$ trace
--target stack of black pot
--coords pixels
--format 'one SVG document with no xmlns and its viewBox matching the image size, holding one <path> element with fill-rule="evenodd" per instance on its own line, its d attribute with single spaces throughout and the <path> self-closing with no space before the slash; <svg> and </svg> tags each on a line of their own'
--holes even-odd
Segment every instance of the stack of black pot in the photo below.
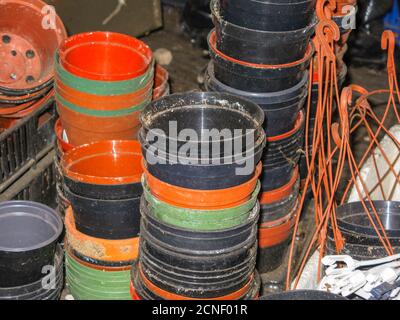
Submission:
<svg viewBox="0 0 400 320">
<path fill-rule="evenodd" d="M 279 266 L 291 234 L 294 218 L 297 212 L 299 187 L 298 188 L 299 173 L 298 166 L 303 147 L 304 135 L 305 115 L 303 107 L 306 101 L 308 88 L 308 67 L 314 52 L 314 47 L 310 39 L 314 32 L 316 22 L 315 15 L 315 0 L 272 0 L 268 1 L 242 0 L 211 0 L 211 8 L 215 28 L 208 37 L 211 58 L 205 78 L 206 90 L 227 92 L 250 100 L 260 105 L 264 111 L 266 118 L 264 127 L 267 137 L 267 144 L 263 159 L 260 235 L 259 270 L 262 274 Z M 271 249 L 275 252 L 272 258 Z"/>
<path fill-rule="evenodd" d="M 260 285 L 259 277 L 255 271 L 257 250 L 257 237 L 259 214 L 258 194 L 260 189 L 259 177 L 262 170 L 261 160 L 265 143 L 265 135 L 262 125 L 264 115 L 260 107 L 250 101 L 223 93 L 199 92 L 170 95 L 155 101 L 144 109 L 141 115 L 142 128 L 139 135 L 144 158 L 143 195 L 141 207 L 140 249 L 138 262 L 133 267 L 131 293 L 133 300 L 185 300 L 200 299 L 223 300 L 249 300 L 257 297 Z"/>
</svg>

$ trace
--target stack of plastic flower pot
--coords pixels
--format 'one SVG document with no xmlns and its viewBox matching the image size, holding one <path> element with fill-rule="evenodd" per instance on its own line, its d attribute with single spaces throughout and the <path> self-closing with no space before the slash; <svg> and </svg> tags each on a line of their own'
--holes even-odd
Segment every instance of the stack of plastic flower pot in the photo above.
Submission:
<svg viewBox="0 0 400 320">
<path fill-rule="evenodd" d="M 266 133 L 267 145 L 263 158 L 261 210 L 260 243 L 260 263 L 258 267 L 262 272 L 278 267 L 276 256 L 283 256 L 283 251 L 278 251 L 275 247 L 283 248 L 290 235 L 291 228 L 280 238 L 273 235 L 290 224 L 298 210 L 296 206 L 299 189 L 297 185 L 299 160 L 302 153 L 304 136 L 305 114 L 303 108 L 308 94 L 308 67 L 314 53 L 314 47 L 311 39 L 316 24 L 315 9 L 315 0 L 276 1 L 230 0 L 223 1 L 211 0 L 211 8 L 215 28 L 208 37 L 211 59 L 206 74 L 205 83 L 207 90 L 231 93 L 248 99 L 258 104 L 264 110 L 265 116 L 264 128 Z M 288 194 L 282 195 L 281 188 L 290 190 Z"/>
<path fill-rule="evenodd" d="M 57 243 L 63 230 L 63 223 L 58 213 L 48 207 L 38 203 L 23 201 L 12 201 L 0 203 L 0 300 L 59 300 L 63 286 L 63 251 Z"/>
<path fill-rule="evenodd" d="M 255 269 L 257 250 L 257 225 L 259 217 L 258 195 L 260 188 L 259 178 L 262 168 L 260 162 L 265 144 L 265 134 L 262 127 L 264 115 L 261 109 L 254 103 L 228 94 L 199 92 L 170 95 L 154 102 L 145 109 L 141 116 L 142 128 L 139 134 L 144 160 L 143 190 L 141 209 L 140 252 L 138 261 L 132 270 L 132 298 L 136 300 L 181 300 L 204 299 L 223 300 L 254 299 L 258 294 L 260 281 Z"/>
<path fill-rule="evenodd" d="M 64 177 L 64 190 L 71 207 L 67 209 L 65 218 L 66 232 L 66 271 L 68 288 L 75 299 L 81 300 L 102 299 L 130 299 L 129 287 L 131 266 L 138 253 L 138 236 L 140 228 L 140 198 L 142 194 L 141 178 L 142 172 L 141 165 L 142 157 L 139 143 L 135 141 L 119 140 L 92 143 L 74 148 L 61 157 L 61 167 Z"/>
<path fill-rule="evenodd" d="M 56 57 L 56 98 L 58 110 L 67 141 L 72 145 L 76 146 L 91 142 L 106 140 L 126 140 L 135 139 L 140 126 L 139 115 L 144 106 L 152 100 L 152 94 L 154 74 L 154 65 L 152 53 L 149 47 L 139 40 L 126 35 L 108 32 L 91 32 L 72 36 L 62 43 Z"/>
<path fill-rule="evenodd" d="M 55 18 L 55 28 L 44 29 L 42 25 L 47 13 L 43 9 L 47 4 L 39 0 L 16 1 L 8 0 L 0 2 L 0 52 L 2 66 L 0 72 L 0 117 L 9 121 L 25 117 L 43 105 L 52 95 L 54 55 L 59 45 L 66 37 L 66 32 L 63 24 L 59 17 Z"/>
</svg>

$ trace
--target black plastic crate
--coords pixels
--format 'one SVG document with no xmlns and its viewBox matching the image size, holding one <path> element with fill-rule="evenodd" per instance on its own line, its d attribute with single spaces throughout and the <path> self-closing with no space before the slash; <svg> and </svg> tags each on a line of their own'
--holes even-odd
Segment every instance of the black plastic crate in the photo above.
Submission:
<svg viewBox="0 0 400 320">
<path fill-rule="evenodd" d="M 26 118 L 22 119 L 13 127 L 0 134 L 0 194 L 20 177 L 39 159 L 40 159 L 52 149 L 55 141 L 54 126 L 57 116 L 54 100 L 51 100 Z"/>
<path fill-rule="evenodd" d="M 26 200 L 33 201 L 45 204 L 56 209 L 56 174 L 54 160 L 55 151 L 53 150 L 42 159 L 31 166 L 31 168 L 27 171 L 7 189 L 2 193 L 0 193 L 0 202 L 12 200 Z"/>
</svg>

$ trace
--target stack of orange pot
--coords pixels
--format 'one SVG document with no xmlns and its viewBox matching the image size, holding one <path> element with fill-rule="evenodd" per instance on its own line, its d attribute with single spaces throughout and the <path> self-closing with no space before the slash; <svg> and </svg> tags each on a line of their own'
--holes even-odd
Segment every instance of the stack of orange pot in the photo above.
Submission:
<svg viewBox="0 0 400 320">
<path fill-rule="evenodd" d="M 264 116 L 262 110 L 254 103 L 228 94 L 199 92 L 172 95 L 159 99 L 146 107 L 141 116 L 142 128 L 139 135 L 144 157 L 143 195 L 141 206 L 140 251 L 139 258 L 132 271 L 131 297 L 136 300 L 227 300 L 254 299 L 258 294 L 260 282 L 255 269 L 257 249 L 257 226 L 259 215 L 259 206 L 257 198 L 261 186 L 258 179 L 262 169 L 260 161 L 265 144 L 265 135 L 262 126 Z M 186 133 L 191 135 L 188 142 Z M 227 131 L 233 135 L 227 137 Z"/>
<path fill-rule="evenodd" d="M 81 300 L 104 299 L 130 299 L 129 287 L 130 283 L 130 269 L 138 254 L 138 238 L 140 227 L 140 200 L 142 193 L 141 178 L 142 174 L 141 163 L 142 159 L 140 146 L 137 141 L 114 141 L 97 142 L 74 148 L 61 157 L 61 167 L 64 177 L 64 189 L 71 206 L 66 211 L 65 221 L 66 229 L 66 271 L 68 288 L 75 299 Z"/>
<path fill-rule="evenodd" d="M 154 63 L 152 53 L 149 47 L 139 40 L 126 35 L 107 32 L 91 32 L 72 36 L 61 44 L 56 57 L 56 96 L 57 106 L 63 128 L 69 143 L 75 145 L 104 140 L 135 139 L 140 126 L 139 115 L 144 106 L 152 100 L 152 95 L 154 72 Z"/>
<path fill-rule="evenodd" d="M 48 14 L 43 9 L 47 4 L 39 0 L 28 0 L 24 1 L 12 0 L 0 2 L 0 54 L 2 67 L 0 69 L 0 127 L 7 128 L 17 119 L 27 116 L 52 98 L 54 55 L 59 45 L 66 37 L 66 31 L 60 18 L 56 15 L 55 28 L 43 28 L 42 24 Z"/>
</svg>

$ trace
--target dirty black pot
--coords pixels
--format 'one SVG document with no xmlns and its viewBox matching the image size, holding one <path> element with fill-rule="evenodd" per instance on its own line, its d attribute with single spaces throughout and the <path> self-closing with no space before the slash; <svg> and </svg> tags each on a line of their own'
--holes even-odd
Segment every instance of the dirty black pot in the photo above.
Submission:
<svg viewBox="0 0 400 320">
<path fill-rule="evenodd" d="M 63 224 L 61 219 L 57 212 L 46 206 L 41 204 L 27 201 L 9 201 L 0 204 L 0 288 L 5 288 L 23 286 L 37 281 L 43 277 L 42 267 L 53 264 L 57 241 L 58 241 L 63 229 Z"/>
<path fill-rule="evenodd" d="M 66 187 L 66 194 L 71 204 L 74 214 L 75 222 L 77 230 L 87 235 L 94 237 L 113 240 L 134 238 L 138 236 L 140 229 L 140 197 L 120 200 L 102 200 L 89 198 L 80 196 L 74 193 Z"/>
<path fill-rule="evenodd" d="M 259 218 L 259 205 L 258 203 L 246 222 L 234 228 L 218 231 L 194 231 L 175 227 L 156 220 L 151 212 L 151 207 L 142 196 L 141 211 L 142 215 L 141 224 L 141 234 L 148 234 L 164 244 L 176 248 L 176 250 L 211 251 L 218 251 L 222 252 L 228 248 L 236 247 L 247 241 L 248 238 L 253 236 L 257 228 L 257 222 Z"/>
<path fill-rule="evenodd" d="M 194 299 L 209 299 L 221 297 L 235 292 L 244 287 L 249 282 L 252 272 L 246 272 L 246 274 L 241 275 L 236 279 L 232 279 L 227 281 L 223 281 L 217 284 L 210 283 L 197 285 L 193 284 L 175 281 L 168 279 L 160 274 L 154 273 L 143 265 L 143 271 L 147 279 L 149 280 L 159 288 L 171 293 Z"/>
<path fill-rule="evenodd" d="M 310 290 L 296 290 L 294 291 L 290 291 L 279 293 L 267 295 L 260 298 L 259 300 L 311 300 L 315 301 L 322 300 L 349 300 L 341 296 L 326 292 L 322 291 Z"/>
<path fill-rule="evenodd" d="M 63 285 L 63 257 L 64 255 L 61 246 L 57 246 L 56 252 L 53 263 L 51 264 L 54 268 L 52 275 L 55 276 L 54 280 L 51 280 L 49 272 L 45 275 L 42 274 L 42 278 L 32 283 L 21 286 L 6 288 L 0 288 L 0 300 L 57 300 L 60 296 Z M 50 285 L 50 288 L 44 288 L 42 283 Z"/>
<path fill-rule="evenodd" d="M 299 191 L 300 181 L 298 181 L 292 193 L 288 196 L 279 201 L 269 204 L 265 204 L 261 206 L 260 219 L 260 223 L 272 222 L 280 219 L 286 216 L 297 207 L 299 195 Z"/>
<path fill-rule="evenodd" d="M 227 155 L 232 155 L 232 153 L 225 154 L 225 145 L 231 151 L 233 146 L 241 146 L 243 152 L 252 147 L 259 137 L 264 119 L 264 114 L 261 108 L 252 102 L 238 97 L 223 93 L 201 92 L 192 92 L 188 93 L 170 95 L 157 100 L 146 106 L 141 115 L 144 139 L 151 145 L 156 144 L 158 149 L 168 153 L 186 156 L 192 156 L 189 151 L 195 149 L 198 153 L 198 158 L 208 158 L 210 154 L 214 156 Z M 228 131 L 228 137 L 223 134 L 212 138 L 205 133 L 216 129 L 220 134 L 222 130 Z M 181 135 L 186 132 L 194 135 L 189 138 L 185 135 Z M 176 124 L 176 128 L 169 127 Z M 206 151 L 207 157 L 203 156 Z"/>
<path fill-rule="evenodd" d="M 92 258 L 82 254 L 70 246 L 68 246 L 68 250 L 71 254 L 71 255 L 84 262 L 85 263 L 96 266 L 110 268 L 122 268 L 127 267 L 132 265 L 134 261 L 133 260 L 123 261 L 106 261 L 95 259 Z"/>
<path fill-rule="evenodd" d="M 267 138 L 267 145 L 264 153 L 263 160 L 263 166 L 270 168 L 275 168 L 286 165 L 287 163 L 291 163 L 297 166 L 301 152 L 303 148 L 304 136 L 305 115 L 304 111 L 301 111 L 297 119 L 295 128 L 285 134 L 279 136 L 271 137 Z"/>
<path fill-rule="evenodd" d="M 228 21 L 243 27 L 259 30 L 276 31 L 287 31 L 300 29 L 310 24 L 314 17 L 316 0 L 274 0 L 268 1 L 246 0 L 226 0 L 222 1 L 212 1 L 212 6 L 220 4 L 220 12 L 221 16 Z"/>
<path fill-rule="evenodd" d="M 201 284 L 205 285 L 209 283 L 218 283 L 222 281 L 228 281 L 236 278 L 246 272 L 254 270 L 256 258 L 256 252 L 245 260 L 227 269 L 214 271 L 213 270 L 207 271 L 192 271 L 194 270 L 180 268 L 160 261 L 150 254 L 145 250 L 142 250 L 140 257 L 141 264 L 153 272 L 160 275 L 160 277 L 164 276 L 170 279 L 174 279 L 177 281 L 181 281 L 189 283 Z"/>
<path fill-rule="evenodd" d="M 265 31 L 247 28 L 240 25 L 228 22 L 220 13 L 218 9 L 218 1 L 213 1 L 212 9 L 217 41 L 216 45 L 218 50 L 230 57 L 243 61 L 253 63 L 273 65 L 290 63 L 299 60 L 303 58 L 307 50 L 311 36 L 314 33 L 315 21 L 301 27 L 292 31 Z M 258 21 L 269 21 L 263 18 Z M 297 13 L 298 18 L 302 16 Z"/>
<path fill-rule="evenodd" d="M 345 240 L 345 245 L 343 252 L 361 260 L 366 260 L 382 258 L 388 255 L 384 247 L 374 229 L 361 202 L 353 202 L 338 207 L 336 212 L 339 229 Z M 385 229 L 386 234 L 396 254 L 400 252 L 400 202 L 388 201 L 374 201 L 373 205 L 376 210 Z M 330 226 L 329 227 L 327 246 L 328 252 L 332 253 L 336 253 L 336 249 L 333 237 L 333 232 Z M 370 203 L 366 200 L 365 204 L 377 226 L 378 224 Z"/>
<path fill-rule="evenodd" d="M 64 175 L 64 182 L 67 187 L 72 192 L 83 197 L 86 197 L 94 199 L 111 200 L 120 200 L 140 197 L 144 193 L 140 182 L 138 183 L 115 185 L 103 185 L 86 183 L 84 182 L 71 179 L 68 176 Z"/>
<path fill-rule="evenodd" d="M 214 62 L 214 67 L 215 77 L 221 82 L 233 88 L 244 91 L 265 93 L 282 91 L 296 86 L 303 78 L 308 68 L 312 56 L 314 52 L 314 45 L 310 42 L 305 55 L 302 59 L 286 64 L 274 65 L 254 64 L 235 59 L 223 53 L 217 49 L 216 44 L 217 39 L 215 30 L 212 30 L 208 38 L 211 58 Z"/>
<path fill-rule="evenodd" d="M 183 254 L 171 248 L 165 248 L 161 246 L 159 242 L 155 241 L 146 237 L 141 237 L 141 252 L 146 251 L 158 260 L 164 263 L 174 267 L 187 270 L 205 272 L 211 272 L 216 273 L 222 271 L 228 270 L 250 259 L 254 255 L 257 250 L 257 248 L 255 243 L 256 239 L 252 239 L 244 244 L 240 248 L 236 248 L 227 253 L 214 253 L 202 255 L 199 255 L 195 252 L 188 254 Z"/>
<path fill-rule="evenodd" d="M 240 185 L 252 179 L 254 176 L 257 165 L 261 159 L 266 142 L 265 138 L 265 134 L 262 134 L 252 149 L 245 151 L 247 153 L 235 155 L 231 157 L 208 159 L 209 164 L 205 164 L 202 159 L 196 159 L 185 157 L 172 157 L 168 154 L 150 145 L 144 140 L 142 130 L 139 134 L 139 139 L 142 145 L 143 157 L 147 160 L 146 166 L 150 174 L 162 181 L 179 187 L 200 190 L 210 190 L 225 189 Z M 247 167 L 251 165 L 253 169 L 247 174 L 238 174 L 238 169 Z"/>
<path fill-rule="evenodd" d="M 289 248 L 290 238 L 285 240 L 285 241 L 271 247 L 259 248 L 257 259 L 257 269 L 260 274 L 265 274 L 277 269 L 281 266 L 287 250 Z"/>
<path fill-rule="evenodd" d="M 206 90 L 216 92 L 224 92 L 245 98 L 258 104 L 263 110 L 265 114 L 264 128 L 267 136 L 274 136 L 282 134 L 289 131 L 293 128 L 299 112 L 304 105 L 308 92 L 308 72 L 305 73 L 303 79 L 295 86 L 289 89 L 278 92 L 270 93 L 261 93 L 249 92 L 235 89 L 222 83 L 215 77 L 214 70 L 214 62 L 210 60 L 205 76 L 205 84 Z"/>
</svg>

